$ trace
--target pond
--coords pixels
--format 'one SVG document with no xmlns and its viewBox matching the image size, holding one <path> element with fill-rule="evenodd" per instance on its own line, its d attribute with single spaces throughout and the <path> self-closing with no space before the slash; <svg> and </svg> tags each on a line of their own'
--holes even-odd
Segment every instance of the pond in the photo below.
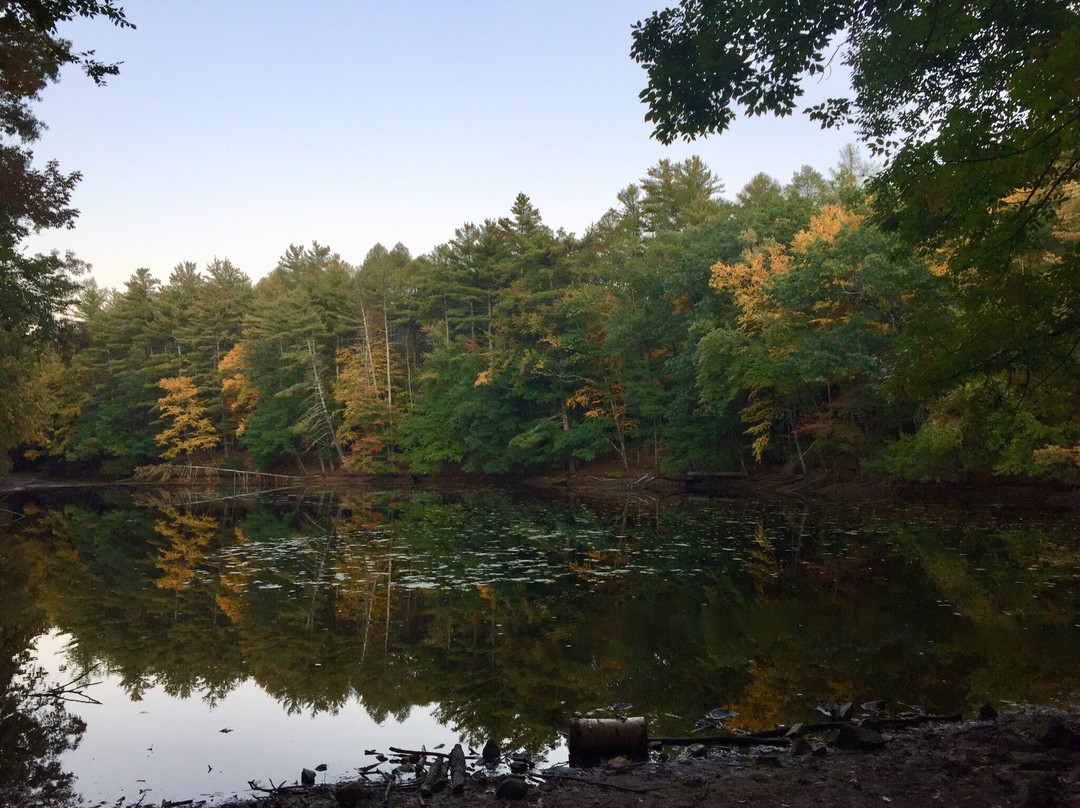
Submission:
<svg viewBox="0 0 1080 808">
<path fill-rule="evenodd" d="M 303 769 L 326 764 L 326 781 L 343 779 L 375 761 L 366 751 L 463 743 L 478 749 L 489 737 L 555 763 L 567 759 L 561 732 L 574 713 L 618 709 L 646 717 L 651 735 L 691 735 L 709 710 L 729 708 L 728 729 L 759 729 L 813 719 L 819 702 L 887 700 L 893 710 L 968 711 L 987 701 L 1066 705 L 1080 700 L 1080 531 L 1073 515 L 963 509 L 843 509 L 714 500 L 577 501 L 520 490 L 281 492 L 250 496 L 210 490 L 95 490 L 11 494 L 3 505 L 23 517 L 2 527 L 3 596 L 0 611 L 3 706 L 38 743 L 33 752 L 2 756 L 8 803 L 60 804 L 69 792 L 96 803 L 225 798 L 249 793 L 249 781 L 294 781 Z M 70 685 L 60 698 L 40 695 L 59 685 Z"/>
</svg>

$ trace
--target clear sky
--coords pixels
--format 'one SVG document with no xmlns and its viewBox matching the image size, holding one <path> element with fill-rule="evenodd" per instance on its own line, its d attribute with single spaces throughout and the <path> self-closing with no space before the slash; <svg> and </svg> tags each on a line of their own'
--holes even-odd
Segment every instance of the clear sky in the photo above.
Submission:
<svg viewBox="0 0 1080 808">
<path fill-rule="evenodd" d="M 646 72 L 630 58 L 631 25 L 662 5 L 659 0 L 471 0 L 355 0 L 125 0 L 122 4 L 137 30 L 118 30 L 101 20 L 77 22 L 61 30 L 79 50 L 94 49 L 103 61 L 122 61 L 121 73 L 101 89 L 73 70 L 46 91 L 37 111 L 50 129 L 33 148 L 39 161 L 56 157 L 63 169 L 84 174 L 73 200 L 81 215 L 74 231 L 52 231 L 30 241 L 32 250 L 72 250 L 91 265 L 100 284 L 117 287 L 140 266 L 165 280 L 177 262 L 228 258 L 255 280 L 271 270 L 288 245 L 320 242 L 357 264 L 377 241 L 389 247 L 400 241 L 418 255 L 452 238 L 457 226 L 507 214 L 517 192 L 525 192 L 549 226 L 580 234 L 616 203 L 616 193 L 661 159 L 680 160 L 697 153 L 723 180 L 729 198 L 760 170 L 785 183 L 804 163 L 826 172 L 852 132 L 824 132 L 804 117 L 746 119 L 724 136 L 664 147 L 652 138 L 638 94 L 646 84 Z M 811 100 L 827 93 L 816 86 Z"/>
</svg>

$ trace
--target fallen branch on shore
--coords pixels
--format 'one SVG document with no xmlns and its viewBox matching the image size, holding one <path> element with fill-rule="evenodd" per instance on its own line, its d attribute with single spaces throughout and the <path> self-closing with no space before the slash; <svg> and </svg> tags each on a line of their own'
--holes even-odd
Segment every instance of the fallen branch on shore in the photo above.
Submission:
<svg viewBox="0 0 1080 808">
<path fill-rule="evenodd" d="M 673 746 L 687 746 L 700 744 L 706 746 L 752 747 L 759 746 L 784 746 L 788 743 L 784 737 L 773 734 L 760 736 L 753 735 L 708 736 L 702 737 L 664 737 L 650 738 L 650 742 Z"/>
<path fill-rule="evenodd" d="M 874 718 L 866 718 L 856 723 L 862 726 L 876 730 L 905 728 L 930 723 L 938 723 L 957 722 L 963 720 L 962 712 L 944 715 L 922 714 L 905 716 Z M 794 725 L 784 733 L 786 737 L 796 737 L 809 733 L 837 730 L 843 727 L 852 725 L 852 721 L 831 721 Z"/>
<path fill-rule="evenodd" d="M 422 758 L 426 756 L 431 757 L 450 758 L 454 752 L 449 753 L 427 750 L 411 750 L 394 747 L 389 747 L 390 752 L 397 755 Z M 464 759 L 479 759 L 481 755 L 471 754 L 469 755 L 464 755 Z"/>
<path fill-rule="evenodd" d="M 562 772 L 555 773 L 543 772 L 537 772 L 538 776 L 560 781 L 571 781 L 620 791 L 630 793 L 647 793 L 653 791 L 658 790 L 660 786 L 655 786 L 642 788 L 626 786 L 610 782 L 590 779 L 569 774 Z"/>
<path fill-rule="evenodd" d="M 294 793 L 300 793 L 308 790 L 308 786 L 296 785 L 285 785 L 283 782 L 277 785 L 273 783 L 272 779 L 268 778 L 270 789 L 265 788 L 258 784 L 258 781 L 252 780 L 248 781 L 249 788 L 253 791 L 274 795 Z"/>
</svg>

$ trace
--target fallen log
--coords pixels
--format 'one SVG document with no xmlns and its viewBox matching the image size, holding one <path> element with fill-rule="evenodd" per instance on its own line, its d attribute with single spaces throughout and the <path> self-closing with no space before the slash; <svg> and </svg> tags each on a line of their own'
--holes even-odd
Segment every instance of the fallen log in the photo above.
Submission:
<svg viewBox="0 0 1080 808">
<path fill-rule="evenodd" d="M 619 755 L 634 759 L 646 759 L 649 742 L 672 746 L 688 746 L 697 745 L 742 748 L 765 746 L 785 746 L 789 740 L 810 733 L 831 731 L 856 726 L 851 720 L 798 724 L 790 728 L 780 727 L 746 735 L 671 737 L 648 738 L 644 717 L 611 719 L 575 718 L 571 720 L 569 736 L 570 766 L 587 767 Z M 858 725 L 876 731 L 909 727 L 936 722 L 953 722 L 962 720 L 962 713 L 945 715 L 914 715 L 861 720 Z"/>
<path fill-rule="evenodd" d="M 887 729 L 896 729 L 916 726 L 927 723 L 946 722 L 957 722 L 963 719 L 962 713 L 942 715 L 925 714 L 914 716 L 903 716 L 872 719 L 868 718 L 860 721 L 860 725 L 876 730 Z M 796 737 L 810 733 L 831 731 L 840 729 L 845 726 L 849 726 L 853 723 L 849 721 L 830 721 L 804 724 L 794 724 L 786 733 L 786 737 Z"/>
<path fill-rule="evenodd" d="M 650 739 L 654 743 L 673 746 L 686 746 L 698 744 L 709 746 L 753 747 L 758 746 L 786 746 L 786 740 L 770 730 L 768 735 L 740 735 L 693 737 L 661 737 Z"/>
<path fill-rule="evenodd" d="M 570 721 L 569 742 L 569 761 L 571 766 L 593 766 L 604 760 L 621 755 L 634 759 L 648 759 L 648 740 L 646 724 L 644 716 L 614 719 L 574 718 Z"/>
<path fill-rule="evenodd" d="M 424 782 L 421 786 L 421 793 L 425 796 L 430 796 L 439 791 L 444 787 L 447 762 L 449 755 L 437 757 L 428 770 Z"/>
<path fill-rule="evenodd" d="M 448 759 L 450 758 L 452 753 L 447 753 L 435 751 L 427 750 L 420 751 L 416 750 L 411 750 L 395 747 L 389 747 L 389 751 L 396 755 L 411 756 L 418 756 L 422 758 L 425 756 Z M 478 759 L 481 755 L 464 755 L 464 759 Z"/>
</svg>

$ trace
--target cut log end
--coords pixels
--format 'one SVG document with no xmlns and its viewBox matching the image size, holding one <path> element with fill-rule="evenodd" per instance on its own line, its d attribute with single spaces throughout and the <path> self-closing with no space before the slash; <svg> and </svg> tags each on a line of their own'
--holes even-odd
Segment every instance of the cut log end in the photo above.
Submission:
<svg viewBox="0 0 1080 808">
<path fill-rule="evenodd" d="M 571 720 L 569 736 L 569 761 L 571 766 L 585 767 L 594 766 L 608 759 L 621 755 L 631 759 L 644 760 L 648 755 L 648 739 L 646 723 L 643 716 L 621 719 L 605 719 L 575 718 Z"/>
</svg>

